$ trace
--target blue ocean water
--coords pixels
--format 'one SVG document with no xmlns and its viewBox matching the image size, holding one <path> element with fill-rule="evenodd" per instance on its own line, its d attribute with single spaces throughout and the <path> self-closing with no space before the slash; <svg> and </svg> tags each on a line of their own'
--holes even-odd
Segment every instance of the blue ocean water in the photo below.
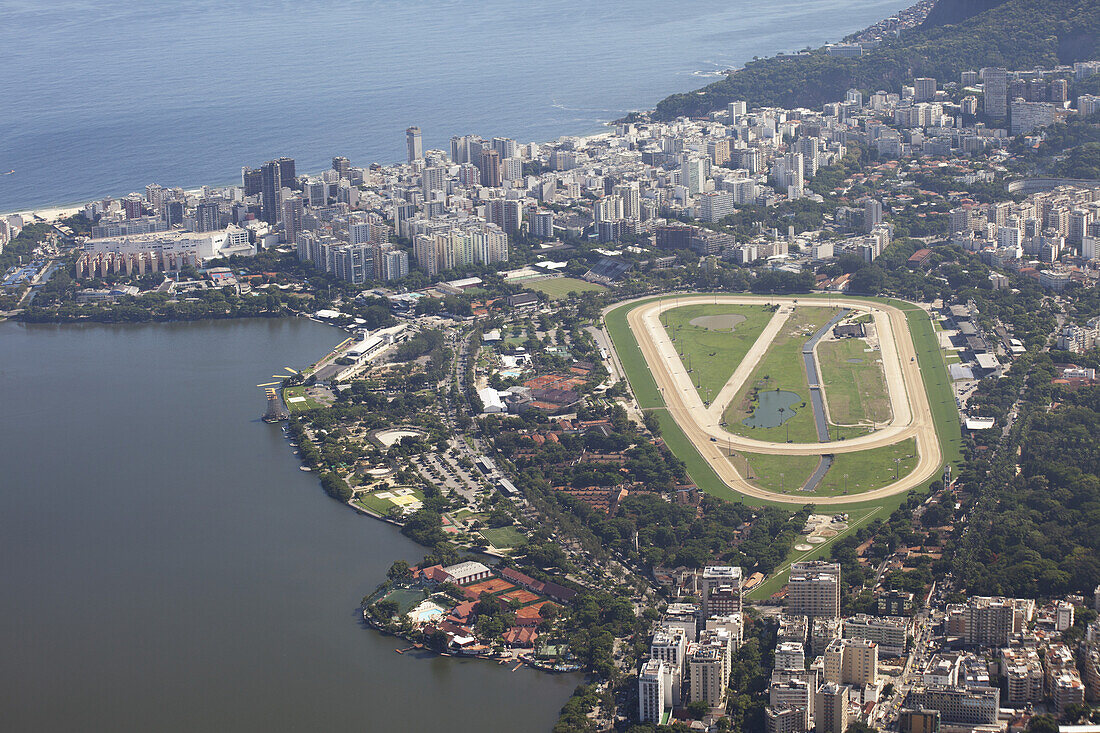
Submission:
<svg viewBox="0 0 1100 733">
<path fill-rule="evenodd" d="M 649 108 L 667 94 L 699 86 L 717 71 L 762 56 L 832 41 L 906 7 L 906 0 L 689 0 L 545 0 L 541 2 L 429 0 L 414 2 L 387 0 L 0 0 L 0 174 L 0 207 L 2 212 L 124 194 L 150 183 L 190 186 L 238 181 L 240 168 L 284 154 L 297 158 L 299 172 L 326 168 L 332 155 L 348 155 L 354 165 L 402 159 L 405 127 L 415 124 L 423 129 L 425 147 L 445 147 L 451 135 L 472 133 L 534 142 L 599 131 L 601 123 L 633 109 Z"/>
</svg>

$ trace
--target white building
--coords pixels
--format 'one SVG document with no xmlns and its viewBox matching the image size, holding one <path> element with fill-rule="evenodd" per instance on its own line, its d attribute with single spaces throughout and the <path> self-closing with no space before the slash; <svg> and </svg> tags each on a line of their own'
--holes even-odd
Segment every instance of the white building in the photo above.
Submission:
<svg viewBox="0 0 1100 733">
<path fill-rule="evenodd" d="M 443 568 L 446 573 L 451 577 L 453 583 L 457 585 L 463 585 L 476 582 L 491 577 L 492 573 L 490 569 L 482 563 L 474 561 L 467 561 Z"/>
<path fill-rule="evenodd" d="M 657 659 L 650 659 L 642 665 L 638 678 L 639 708 L 639 718 L 642 723 L 650 722 L 663 723 L 666 711 L 671 709 L 672 703 L 671 678 L 664 663 Z"/>
</svg>

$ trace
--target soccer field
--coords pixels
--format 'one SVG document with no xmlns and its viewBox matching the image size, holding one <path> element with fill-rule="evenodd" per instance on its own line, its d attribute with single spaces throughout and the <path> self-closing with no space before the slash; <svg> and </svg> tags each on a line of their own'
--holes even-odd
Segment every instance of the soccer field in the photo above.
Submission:
<svg viewBox="0 0 1100 733">
<path fill-rule="evenodd" d="M 556 277 L 525 283 L 525 287 L 545 294 L 554 300 L 565 298 L 571 292 L 579 293 L 601 291 L 605 289 L 603 286 L 575 278 L 565 277 Z"/>
</svg>

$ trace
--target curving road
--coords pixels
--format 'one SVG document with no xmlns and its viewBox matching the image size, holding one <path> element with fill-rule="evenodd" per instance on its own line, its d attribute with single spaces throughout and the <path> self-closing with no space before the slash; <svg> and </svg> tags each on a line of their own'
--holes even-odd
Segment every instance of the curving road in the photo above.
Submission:
<svg viewBox="0 0 1100 733">
<path fill-rule="evenodd" d="M 838 442 L 824 443 L 781 443 L 759 440 L 731 434 L 719 425 L 723 411 L 755 368 L 796 306 L 798 299 L 789 297 L 732 295 L 720 296 L 687 296 L 639 304 L 626 315 L 628 322 L 671 415 L 719 477 L 735 491 L 759 499 L 795 504 L 816 503 L 829 505 L 865 502 L 903 493 L 939 475 L 942 465 L 942 454 L 905 314 L 895 307 L 838 297 L 826 304 L 818 300 L 802 299 L 802 307 L 840 307 L 871 314 L 875 321 L 893 417 L 887 426 L 871 434 Z M 756 487 L 743 478 L 724 454 L 723 448 L 775 455 L 820 455 L 853 452 L 891 445 L 911 437 L 915 438 L 919 461 L 912 473 L 885 487 L 849 496 L 813 497 L 776 493 Z M 713 303 L 735 305 L 777 304 L 779 309 L 709 407 L 704 404 L 659 319 L 660 310 L 681 306 Z"/>
</svg>

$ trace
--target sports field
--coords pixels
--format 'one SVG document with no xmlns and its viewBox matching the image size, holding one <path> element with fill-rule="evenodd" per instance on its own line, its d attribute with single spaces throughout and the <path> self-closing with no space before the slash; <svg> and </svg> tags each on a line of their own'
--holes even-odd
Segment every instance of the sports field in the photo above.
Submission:
<svg viewBox="0 0 1100 733">
<path fill-rule="evenodd" d="M 404 509 L 416 510 L 422 505 L 424 497 L 420 490 L 409 487 L 399 487 L 379 491 L 359 493 L 353 502 L 378 514 L 385 515 L 395 506 Z"/>
<path fill-rule="evenodd" d="M 694 305 L 669 309 L 661 314 L 661 321 L 685 363 L 690 363 L 691 373 L 700 397 L 706 401 L 713 399 L 719 392 L 774 314 L 774 309 L 762 306 Z"/>
<path fill-rule="evenodd" d="M 526 542 L 526 537 L 514 527 L 503 527 L 499 528 L 490 528 L 481 530 L 480 533 L 489 544 L 494 548 L 500 550 L 505 550 L 514 548 Z"/>
<path fill-rule="evenodd" d="M 879 352 L 868 350 L 868 344 L 864 339 L 849 338 L 836 341 L 822 341 L 816 348 L 830 417 L 833 424 L 848 426 L 887 422 L 891 418 L 889 400 Z"/>
<path fill-rule="evenodd" d="M 580 293 L 585 292 L 601 291 L 605 289 L 603 286 L 575 278 L 565 277 L 556 277 L 530 282 L 523 285 L 529 289 L 544 293 L 554 300 L 566 298 L 570 292 Z"/>
</svg>

